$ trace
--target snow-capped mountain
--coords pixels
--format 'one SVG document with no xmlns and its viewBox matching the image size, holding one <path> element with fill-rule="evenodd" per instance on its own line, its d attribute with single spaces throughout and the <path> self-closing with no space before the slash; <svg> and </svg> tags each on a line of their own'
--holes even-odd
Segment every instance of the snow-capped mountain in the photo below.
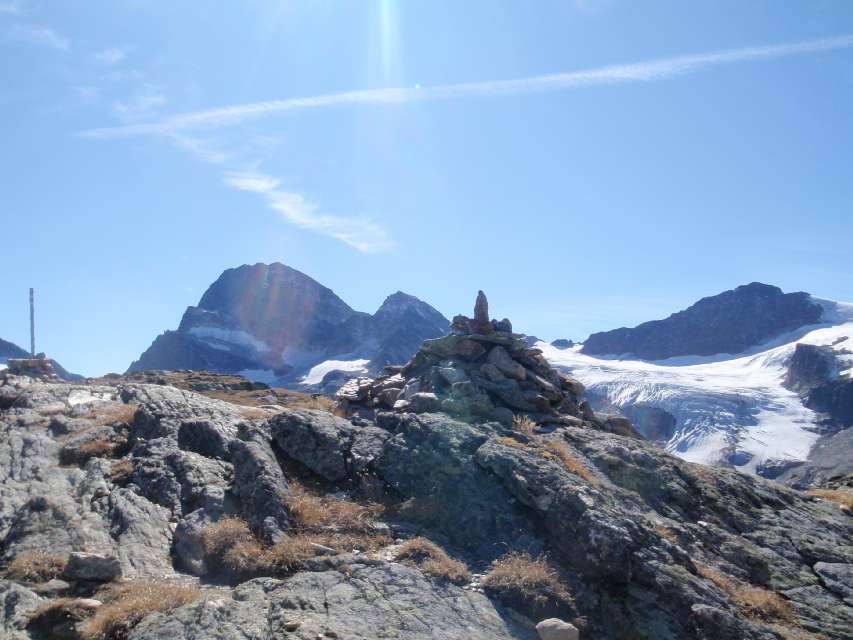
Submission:
<svg viewBox="0 0 853 640">
<path fill-rule="evenodd" d="M 721 294 L 723 306 L 729 308 L 732 298 L 756 295 L 764 301 L 752 299 L 719 323 L 690 319 L 697 336 L 681 332 L 682 344 L 694 346 L 722 341 L 743 345 L 742 336 L 749 332 L 763 339 L 735 354 L 689 355 L 678 347 L 663 320 L 654 329 L 662 334 L 657 346 L 680 355 L 658 360 L 645 360 L 629 355 L 588 354 L 590 342 L 596 351 L 606 340 L 600 338 L 564 350 L 542 342 L 536 344 L 553 364 L 569 371 L 585 384 L 596 409 L 615 410 L 629 417 L 645 435 L 686 460 L 709 464 L 728 464 L 747 472 L 776 477 L 807 460 L 819 441 L 852 425 L 848 409 L 853 395 L 853 305 L 823 300 L 803 294 L 783 294 L 779 289 L 754 284 Z M 638 331 L 624 328 L 610 345 L 643 344 L 648 353 L 656 338 L 645 323 Z M 701 301 L 705 311 L 720 319 L 714 297 Z M 808 357 L 806 345 L 818 347 L 819 361 Z M 765 305 L 776 315 L 772 320 L 754 321 L 765 315 Z M 803 366 L 791 368 L 798 345 Z M 787 329 L 770 337 L 774 327 Z M 719 331 L 728 332 L 723 336 L 711 335 Z"/>
<path fill-rule="evenodd" d="M 328 391 L 354 375 L 379 372 L 385 364 L 402 364 L 417 350 L 423 340 L 442 336 L 449 329 L 449 321 L 429 305 L 410 295 L 398 292 L 388 297 L 374 315 L 355 311 L 332 291 L 301 272 L 279 263 L 259 264 L 227 269 L 205 292 L 198 305 L 187 309 L 177 330 L 162 333 L 128 370 L 133 371 L 156 369 L 191 369 L 240 374 L 250 379 L 278 385 L 316 388 Z"/>
</svg>

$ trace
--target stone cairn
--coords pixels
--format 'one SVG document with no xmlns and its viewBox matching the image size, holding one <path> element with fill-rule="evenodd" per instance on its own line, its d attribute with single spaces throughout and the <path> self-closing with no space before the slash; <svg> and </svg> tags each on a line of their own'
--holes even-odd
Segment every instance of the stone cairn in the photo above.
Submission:
<svg viewBox="0 0 853 640">
<path fill-rule="evenodd" d="M 511 427 L 514 417 L 527 416 L 541 426 L 549 423 L 578 426 L 596 418 L 587 402 L 581 399 L 585 389 L 580 382 L 553 368 L 536 348 L 530 348 L 524 336 L 513 332 L 510 320 L 490 320 L 486 295 L 480 290 L 476 300 L 473 319 L 459 315 L 452 320 L 451 333 L 441 338 L 426 340 L 413 358 L 403 366 L 387 366 L 385 376 L 376 379 L 360 378 L 350 380 L 337 393 L 339 415 L 371 417 L 377 411 L 387 411 L 420 413 L 440 411 L 473 422 L 496 421 Z"/>
<path fill-rule="evenodd" d="M 42 354 L 38 354 L 36 357 L 26 358 L 9 358 L 6 363 L 7 367 L 6 373 L 10 375 L 22 376 L 49 381 L 56 381 L 59 379 L 52 365 L 51 361 Z"/>
</svg>

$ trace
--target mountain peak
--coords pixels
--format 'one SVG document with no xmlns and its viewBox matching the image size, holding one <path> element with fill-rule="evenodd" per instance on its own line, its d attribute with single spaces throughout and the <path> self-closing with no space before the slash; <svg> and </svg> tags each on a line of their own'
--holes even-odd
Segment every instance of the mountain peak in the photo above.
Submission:
<svg viewBox="0 0 853 640">
<path fill-rule="evenodd" d="M 225 373 L 244 372 L 267 379 L 287 376 L 287 381 L 298 380 L 306 368 L 325 362 L 368 360 L 378 367 L 388 363 L 403 363 L 414 353 L 424 339 L 437 337 L 446 333 L 449 323 L 439 312 L 414 296 L 398 291 L 387 297 L 374 315 L 355 311 L 331 290 L 298 270 L 277 262 L 272 264 L 258 263 L 225 270 L 205 292 L 197 306 L 187 308 L 177 331 L 162 334 L 129 370 L 136 371 L 147 369 L 205 369 Z"/>
<path fill-rule="evenodd" d="M 673 314 L 667 318 L 643 323 L 633 328 L 623 328 L 592 334 L 583 345 L 583 352 L 589 354 L 631 355 L 644 360 L 661 360 L 676 356 L 730 354 L 739 353 L 779 335 L 819 321 L 823 309 L 805 292 L 785 293 L 778 287 L 758 282 L 753 282 L 713 296 L 703 298 L 686 309 Z"/>
</svg>

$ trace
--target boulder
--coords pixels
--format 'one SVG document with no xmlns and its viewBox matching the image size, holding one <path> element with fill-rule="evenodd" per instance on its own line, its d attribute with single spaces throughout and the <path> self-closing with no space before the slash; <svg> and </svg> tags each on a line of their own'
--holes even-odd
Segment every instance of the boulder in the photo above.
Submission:
<svg viewBox="0 0 853 640">
<path fill-rule="evenodd" d="M 579 640 L 579 632 L 575 626 L 557 618 L 551 618 L 540 621 L 535 627 L 540 640 Z"/>
<path fill-rule="evenodd" d="M 486 351 L 484 347 L 478 342 L 468 339 L 464 339 L 457 342 L 454 352 L 457 355 L 467 360 L 472 361 L 477 359 L 484 355 Z"/>
<path fill-rule="evenodd" d="M 28 620 L 29 614 L 39 606 L 43 601 L 36 593 L 21 585 L 11 581 L 0 579 L 0 638 L 7 640 L 29 640 L 30 636 L 24 628 Z"/>
<path fill-rule="evenodd" d="M 90 553 L 72 552 L 69 556 L 63 575 L 66 580 L 77 581 L 109 582 L 119 579 L 123 573 L 118 557 Z"/>
<path fill-rule="evenodd" d="M 513 359 L 502 346 L 498 345 L 491 349 L 487 358 L 487 362 L 495 367 L 501 372 L 510 377 L 517 380 L 522 381 L 526 379 L 527 373 L 524 367 Z"/>
<path fill-rule="evenodd" d="M 439 400 L 434 393 L 422 392 L 413 394 L 409 400 L 410 405 L 409 409 L 415 413 L 429 413 L 438 410 L 440 405 Z"/>
<path fill-rule="evenodd" d="M 242 638 L 257 640 L 288 638 L 295 640 L 385 638 L 404 640 L 534 640 L 535 636 L 494 604 L 483 594 L 431 579 L 416 569 L 390 562 L 362 560 L 357 556 L 350 557 L 324 571 L 297 573 L 284 580 L 259 578 L 242 583 L 229 594 L 211 592 L 209 596 L 162 614 L 146 617 L 132 632 L 132 640 L 189 640 L 193 638 L 218 639 Z"/>
</svg>

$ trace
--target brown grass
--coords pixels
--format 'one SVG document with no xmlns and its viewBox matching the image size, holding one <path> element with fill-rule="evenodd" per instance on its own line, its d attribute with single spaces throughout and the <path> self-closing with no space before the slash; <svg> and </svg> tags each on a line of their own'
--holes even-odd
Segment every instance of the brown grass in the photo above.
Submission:
<svg viewBox="0 0 853 640">
<path fill-rule="evenodd" d="M 298 568 L 304 562 L 320 554 L 320 550 L 315 545 L 331 548 L 338 554 L 354 551 L 374 551 L 391 543 L 391 539 L 386 534 L 373 534 L 362 532 L 335 532 L 317 533 L 299 532 L 270 547 L 266 547 L 254 536 L 245 522 L 236 518 L 225 518 L 210 525 L 203 532 L 202 539 L 209 565 L 215 570 L 224 570 L 233 577 L 243 579 L 264 575 L 270 576 L 285 575 Z"/>
<path fill-rule="evenodd" d="M 82 417 L 93 422 L 95 426 L 104 426 L 118 423 L 131 424 L 138 408 L 137 404 L 112 403 L 108 405 L 101 405 L 93 409 Z"/>
<path fill-rule="evenodd" d="M 827 636 L 802 629 L 776 623 L 766 624 L 766 628 L 770 630 L 779 636 L 784 640 L 830 640 Z"/>
<path fill-rule="evenodd" d="M 95 614 L 81 625 L 81 637 L 85 640 L 119 640 L 127 637 L 128 632 L 144 618 L 152 613 L 165 612 L 197 600 L 202 594 L 195 585 L 182 584 L 161 580 L 159 581 L 136 581 L 113 584 L 98 594 L 98 598 L 103 600 L 104 604 L 96 610 Z"/>
<path fill-rule="evenodd" d="M 133 474 L 134 468 L 131 458 L 122 458 L 111 462 L 111 469 L 110 478 L 112 482 L 118 485 L 123 486 L 130 482 Z"/>
<path fill-rule="evenodd" d="M 533 558 L 529 553 L 512 552 L 495 561 L 483 580 L 485 587 L 498 593 L 499 595 L 521 600 L 542 607 L 554 602 L 570 602 L 570 595 L 555 569 L 549 565 L 544 557 Z"/>
<path fill-rule="evenodd" d="M 721 572 L 707 565 L 700 563 L 695 563 L 699 574 L 715 583 L 722 590 L 727 593 L 736 605 L 749 617 L 764 620 L 779 620 L 787 622 L 793 622 L 797 619 L 790 604 L 777 593 L 752 585 L 740 582 Z"/>
<path fill-rule="evenodd" d="M 843 507 L 849 510 L 853 510 L 853 490 L 845 489 L 812 489 L 807 492 L 810 496 L 838 503 Z"/>
<path fill-rule="evenodd" d="M 433 577 L 457 584 L 463 584 L 470 582 L 471 574 L 465 564 L 452 558 L 440 547 L 428 539 L 422 537 L 418 537 L 407 541 L 397 551 L 397 559 L 407 565 L 417 567 L 424 573 Z"/>
<path fill-rule="evenodd" d="M 334 529 L 348 531 L 371 531 L 371 521 L 381 515 L 385 509 L 380 505 L 375 503 L 361 504 L 349 500 L 328 498 L 311 492 L 298 482 L 290 481 L 290 495 L 286 497 L 286 501 L 301 528 L 307 530 Z"/>
<path fill-rule="evenodd" d="M 47 553 L 40 551 L 22 553 L 15 557 L 7 566 L 3 573 L 8 578 L 15 580 L 27 582 L 45 582 L 57 577 L 64 571 L 68 556 Z"/>
<path fill-rule="evenodd" d="M 546 447 L 547 451 L 543 455 L 551 454 L 561 461 L 568 471 L 582 478 L 591 484 L 597 485 L 598 481 L 592 473 L 566 444 L 559 440 L 549 441 Z"/>
<path fill-rule="evenodd" d="M 226 517 L 206 527 L 202 534 L 202 543 L 207 555 L 214 558 L 223 557 L 226 552 L 237 544 L 254 540 L 253 535 L 245 521 L 238 518 Z"/>
<path fill-rule="evenodd" d="M 77 450 L 77 456 L 81 464 L 90 459 L 96 457 L 106 457 L 111 456 L 118 444 L 106 438 L 99 438 L 83 443 Z"/>
<path fill-rule="evenodd" d="M 63 597 L 47 600 L 27 615 L 26 627 L 38 637 L 51 637 L 57 625 L 66 625 L 78 623 L 94 614 L 95 608 L 83 602 L 78 598 Z"/>
<path fill-rule="evenodd" d="M 243 418 L 247 420 L 262 420 L 270 417 L 276 413 L 275 411 L 268 410 L 264 408 L 246 407 L 242 407 L 239 412 Z"/>
<path fill-rule="evenodd" d="M 529 445 L 525 443 L 519 441 L 514 438 L 506 436 L 498 437 L 498 441 L 503 445 L 518 449 L 525 449 L 529 448 Z"/>
<path fill-rule="evenodd" d="M 661 524 L 657 524 L 655 527 L 655 530 L 659 536 L 674 545 L 679 545 L 679 540 L 677 534 L 671 529 Z"/>
<path fill-rule="evenodd" d="M 538 427 L 537 423 L 527 416 L 514 416 L 512 423 L 512 428 L 517 431 L 529 436 L 532 436 L 536 434 Z"/>
</svg>

